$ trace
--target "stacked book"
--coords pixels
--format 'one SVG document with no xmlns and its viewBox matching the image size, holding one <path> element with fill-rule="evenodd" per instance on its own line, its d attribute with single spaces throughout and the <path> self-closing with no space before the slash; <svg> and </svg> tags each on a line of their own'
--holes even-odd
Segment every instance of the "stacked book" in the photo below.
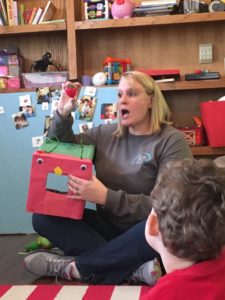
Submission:
<svg viewBox="0 0 225 300">
<path fill-rule="evenodd" d="M 147 16 L 166 15 L 170 14 L 178 7 L 179 1 L 177 0 L 145 0 L 147 1 L 142 1 L 140 6 L 134 8 L 133 13 L 134 16 Z"/>
<path fill-rule="evenodd" d="M 35 6 L 31 8 L 32 7 L 26 7 L 26 6 L 23 2 L 18 3 L 18 1 L 14 0 L 0 0 L 0 26 L 14 25 L 35 24 L 45 23 L 53 20 L 54 15 L 56 11 L 56 8 L 52 1 L 50 0 L 47 2 L 46 6 L 42 7 Z"/>
</svg>

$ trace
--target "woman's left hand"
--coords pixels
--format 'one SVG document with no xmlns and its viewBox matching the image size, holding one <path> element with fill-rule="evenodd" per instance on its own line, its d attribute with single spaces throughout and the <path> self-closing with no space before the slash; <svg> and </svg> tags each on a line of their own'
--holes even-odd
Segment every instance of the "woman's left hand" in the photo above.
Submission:
<svg viewBox="0 0 225 300">
<path fill-rule="evenodd" d="M 100 180 L 97 179 L 95 175 L 92 175 L 91 179 L 89 180 L 82 179 L 69 174 L 68 179 L 68 189 L 71 194 L 69 197 L 73 199 L 81 199 L 98 204 L 103 205 L 105 204 L 106 200 L 107 193 L 107 189 Z"/>
</svg>

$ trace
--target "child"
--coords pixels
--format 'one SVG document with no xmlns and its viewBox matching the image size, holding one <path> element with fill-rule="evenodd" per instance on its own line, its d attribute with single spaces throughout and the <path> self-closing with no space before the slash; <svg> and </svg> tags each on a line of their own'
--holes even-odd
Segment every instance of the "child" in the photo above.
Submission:
<svg viewBox="0 0 225 300">
<path fill-rule="evenodd" d="M 159 176 L 155 187 L 151 194 L 152 196 L 152 210 L 147 220 L 145 231 L 145 236 L 150 246 L 160 253 L 167 275 L 164 275 L 143 299 L 172 300 L 180 299 L 184 300 L 225 299 L 225 276 L 224 276 L 225 264 L 225 169 L 217 167 L 214 161 L 203 159 L 197 160 L 186 160 L 170 163 Z"/>
<path fill-rule="evenodd" d="M 33 107 L 29 105 L 30 106 L 26 106 L 24 112 L 24 113 L 27 119 L 28 118 L 33 117 L 35 115 L 34 108 Z"/>
<path fill-rule="evenodd" d="M 112 103 L 107 103 L 109 104 L 105 104 L 104 109 L 104 119 L 110 119 L 114 120 L 116 118 L 115 116 L 114 107 Z"/>
<path fill-rule="evenodd" d="M 49 92 L 49 88 L 39 88 L 37 91 L 37 96 L 38 96 L 37 100 L 37 104 L 41 104 L 45 102 L 50 103 Z"/>
</svg>

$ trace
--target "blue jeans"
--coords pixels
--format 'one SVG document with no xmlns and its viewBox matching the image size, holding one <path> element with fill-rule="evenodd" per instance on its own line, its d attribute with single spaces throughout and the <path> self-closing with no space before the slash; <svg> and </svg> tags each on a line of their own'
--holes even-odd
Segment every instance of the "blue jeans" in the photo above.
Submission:
<svg viewBox="0 0 225 300">
<path fill-rule="evenodd" d="M 117 228 L 110 224 L 106 219 L 99 215 L 97 211 L 90 209 L 85 209 L 83 220 L 75 220 L 67 218 L 58 217 L 36 214 L 33 215 L 33 227 L 38 234 L 47 238 L 56 246 L 63 250 L 66 256 L 75 256 L 76 265 L 82 277 L 82 279 L 93 284 L 118 284 L 122 282 L 135 270 L 146 261 L 151 260 L 158 255 L 147 243 L 145 239 L 144 232 L 146 220 L 142 221 L 125 231 Z"/>
</svg>

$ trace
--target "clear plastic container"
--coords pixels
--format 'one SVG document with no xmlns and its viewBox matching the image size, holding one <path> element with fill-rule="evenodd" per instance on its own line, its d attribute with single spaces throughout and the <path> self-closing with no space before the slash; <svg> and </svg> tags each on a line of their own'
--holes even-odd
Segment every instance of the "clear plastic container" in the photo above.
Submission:
<svg viewBox="0 0 225 300">
<path fill-rule="evenodd" d="M 64 71 L 60 72 L 45 72 L 27 73 L 22 73 L 24 85 L 25 88 L 30 88 L 49 87 L 61 87 L 62 83 L 66 82 L 68 79 L 68 73 L 67 71 Z"/>
</svg>

